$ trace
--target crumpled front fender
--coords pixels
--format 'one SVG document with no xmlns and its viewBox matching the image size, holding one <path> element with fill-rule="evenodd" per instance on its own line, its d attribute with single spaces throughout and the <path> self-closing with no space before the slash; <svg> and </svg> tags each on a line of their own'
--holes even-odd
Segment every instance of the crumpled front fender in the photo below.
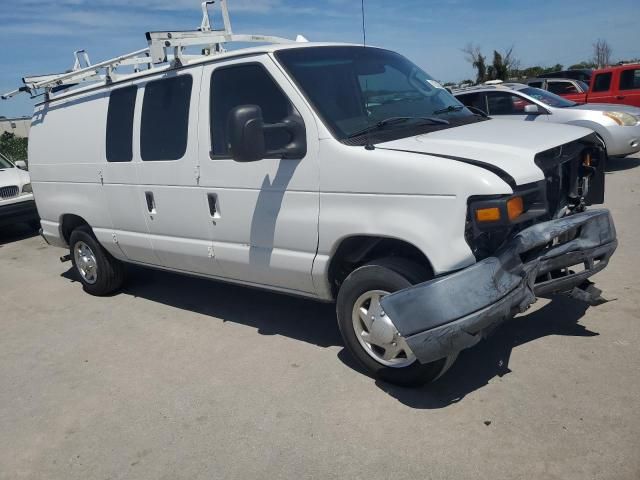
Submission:
<svg viewBox="0 0 640 480">
<path fill-rule="evenodd" d="M 385 296 L 381 302 L 386 314 L 421 362 L 426 363 L 449 356 L 474 345 L 496 326 L 516 313 L 525 311 L 540 296 L 569 291 L 605 267 L 617 246 L 616 231 L 609 210 L 599 209 L 584 212 L 534 225 L 518 233 L 492 257 L 487 258 L 465 269 Z M 584 269 L 576 273 L 566 271 L 565 275 L 554 278 L 551 273 L 577 265 L 584 265 Z"/>
</svg>

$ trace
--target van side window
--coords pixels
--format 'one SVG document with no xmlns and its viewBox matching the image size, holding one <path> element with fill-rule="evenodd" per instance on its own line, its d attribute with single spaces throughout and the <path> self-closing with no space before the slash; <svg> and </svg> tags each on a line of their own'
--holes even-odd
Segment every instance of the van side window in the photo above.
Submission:
<svg viewBox="0 0 640 480">
<path fill-rule="evenodd" d="M 133 126 L 134 113 L 137 90 L 137 86 L 130 86 L 111 91 L 109 99 L 106 129 L 106 158 L 108 162 L 130 162 L 132 158 Z"/>
<path fill-rule="evenodd" d="M 604 92 L 610 89 L 612 73 L 608 72 L 609 73 L 604 73 L 596 75 L 594 83 L 593 92 Z"/>
<path fill-rule="evenodd" d="M 227 137 L 227 118 L 232 109 L 241 105 L 257 105 L 261 108 L 265 124 L 278 123 L 294 112 L 294 107 L 273 79 L 262 65 L 256 64 L 248 64 L 239 66 L 223 67 L 215 70 L 212 75 L 210 89 L 210 131 L 212 150 L 212 157 L 220 157 L 225 158 L 229 153 Z M 265 145 L 267 149 L 277 149 L 289 143 L 289 135 L 282 130 L 265 132 Z"/>
<path fill-rule="evenodd" d="M 188 124 L 191 93 L 193 81 L 191 75 L 182 75 L 153 81 L 146 84 L 144 94 L 142 110 L 140 133 L 141 137 L 140 141 L 141 157 L 143 161 L 157 161 L 176 160 L 182 158 L 186 152 L 188 135 Z"/>
</svg>

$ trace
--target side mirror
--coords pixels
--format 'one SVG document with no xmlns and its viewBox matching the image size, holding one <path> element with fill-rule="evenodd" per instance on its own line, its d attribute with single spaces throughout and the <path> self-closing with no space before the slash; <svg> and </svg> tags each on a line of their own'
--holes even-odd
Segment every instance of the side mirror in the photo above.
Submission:
<svg viewBox="0 0 640 480">
<path fill-rule="evenodd" d="M 539 107 L 535 104 L 527 104 L 529 105 L 525 105 L 524 110 L 525 113 L 530 114 L 539 114 L 543 113 Z"/>
<path fill-rule="evenodd" d="M 264 158 L 303 158 L 306 154 L 306 133 L 304 125 L 299 117 L 292 115 L 285 118 L 282 122 L 274 124 L 264 124 L 261 107 L 255 105 L 242 105 L 231 110 L 227 120 L 228 143 L 231 156 L 235 161 L 242 162 L 258 161 Z M 265 134 L 282 130 L 288 134 L 288 143 L 277 149 L 267 150 L 266 145 Z"/>
<path fill-rule="evenodd" d="M 14 165 L 18 168 L 26 171 L 27 169 L 27 165 L 25 161 L 19 160 L 14 162 Z"/>
</svg>

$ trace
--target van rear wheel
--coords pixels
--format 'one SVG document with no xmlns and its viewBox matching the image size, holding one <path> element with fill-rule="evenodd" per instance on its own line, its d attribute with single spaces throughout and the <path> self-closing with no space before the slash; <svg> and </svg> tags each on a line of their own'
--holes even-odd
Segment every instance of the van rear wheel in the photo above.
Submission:
<svg viewBox="0 0 640 480">
<path fill-rule="evenodd" d="M 99 243 L 88 226 L 82 226 L 74 229 L 70 236 L 70 254 L 73 266 L 86 292 L 92 295 L 101 296 L 110 294 L 122 286 L 125 274 L 124 265 L 105 250 Z"/>
<path fill-rule="evenodd" d="M 372 376 L 403 386 L 418 386 L 433 381 L 445 372 L 456 358 L 445 358 L 425 364 L 419 362 L 404 339 L 384 313 L 380 305 L 380 300 L 383 296 L 432 278 L 432 274 L 424 268 L 406 259 L 391 257 L 367 263 L 353 271 L 342 284 L 337 299 L 337 315 L 339 328 L 347 349 Z"/>
</svg>

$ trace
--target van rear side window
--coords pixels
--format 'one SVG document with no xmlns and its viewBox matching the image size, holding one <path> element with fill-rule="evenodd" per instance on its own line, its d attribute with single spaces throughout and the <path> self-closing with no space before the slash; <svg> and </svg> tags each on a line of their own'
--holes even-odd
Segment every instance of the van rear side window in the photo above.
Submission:
<svg viewBox="0 0 640 480">
<path fill-rule="evenodd" d="M 188 135 L 188 122 L 192 85 L 193 81 L 191 75 L 182 75 L 149 82 L 145 88 L 140 131 L 141 139 L 141 157 L 143 161 L 158 161 L 177 160 L 183 157 L 186 151 Z"/>
<path fill-rule="evenodd" d="M 106 136 L 106 158 L 108 162 L 130 162 L 132 158 L 133 126 L 134 113 L 137 90 L 137 86 L 131 86 L 114 90 L 110 93 L 107 117 Z"/>
</svg>

